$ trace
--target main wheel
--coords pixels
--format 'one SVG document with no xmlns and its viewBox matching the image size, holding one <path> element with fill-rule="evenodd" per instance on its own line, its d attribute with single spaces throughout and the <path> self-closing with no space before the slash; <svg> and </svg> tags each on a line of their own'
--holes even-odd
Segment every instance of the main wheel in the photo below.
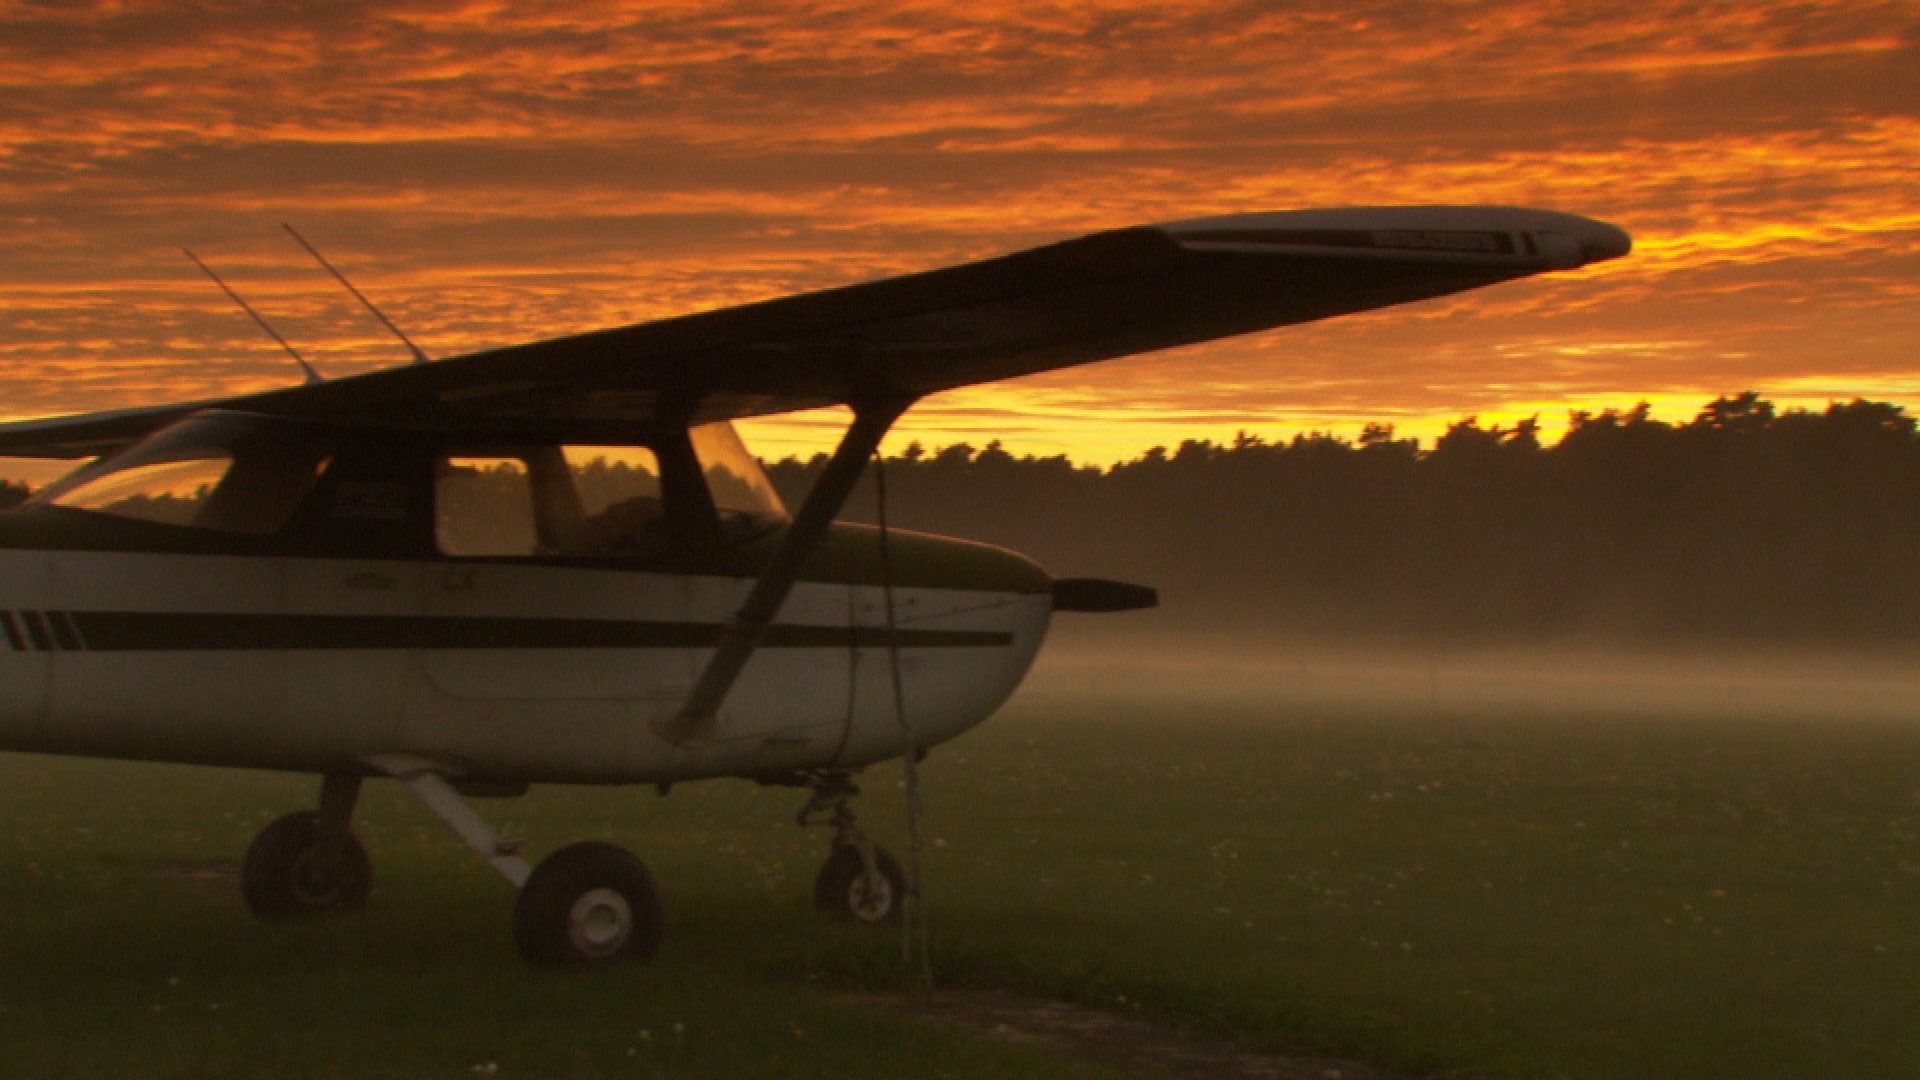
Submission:
<svg viewBox="0 0 1920 1080">
<path fill-rule="evenodd" d="M 525 960 L 545 965 L 598 965 L 625 958 L 649 959 L 657 950 L 661 936 L 662 912 L 653 880 L 642 861 L 623 849 L 605 843 L 578 843 L 557 851 L 538 864 L 519 893 L 514 912 L 514 938 Z"/>
<path fill-rule="evenodd" d="M 820 870 L 814 886 L 814 901 L 817 909 L 836 917 L 874 925 L 894 922 L 901 918 L 907 893 L 906 878 L 898 861 L 883 848 L 874 847 L 875 874 L 870 874 L 857 846 L 846 844 L 836 846 Z"/>
<path fill-rule="evenodd" d="M 251 912 L 262 919 L 275 919 L 354 909 L 365 902 L 371 890 L 372 867 L 365 849 L 350 831 L 340 843 L 327 850 L 320 845 L 317 815 L 309 810 L 285 815 L 263 829 L 248 848 L 242 868 L 242 893 Z"/>
</svg>

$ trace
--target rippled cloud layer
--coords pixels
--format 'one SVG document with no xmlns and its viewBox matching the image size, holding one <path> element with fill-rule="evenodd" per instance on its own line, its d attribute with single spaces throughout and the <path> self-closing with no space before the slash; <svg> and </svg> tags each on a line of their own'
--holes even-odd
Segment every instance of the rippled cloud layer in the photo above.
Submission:
<svg viewBox="0 0 1920 1080">
<path fill-rule="evenodd" d="M 936 443 L 1004 438 L 1012 448 L 1109 460 L 1184 437 L 1352 428 L 1376 417 L 1424 434 L 1465 412 L 1496 418 L 1639 400 L 1684 413 L 1709 395 L 1753 387 L 1798 402 L 1857 395 L 1920 402 L 1920 17 L 1911 3 L 1602 4 L 1557 0 L 1299 5 L 1136 3 L 968 5 L 696 3 L 188 5 L 133 1 L 95 5 L 0 5 L 0 415 L 29 416 L 258 389 L 291 381 L 293 368 L 178 252 L 187 245 L 214 263 L 329 374 L 398 363 L 405 356 L 277 228 L 293 221 L 436 356 L 957 262 L 1107 227 L 1217 213 L 1337 204 L 1490 202 L 1568 209 L 1619 223 L 1636 235 L 1636 254 L 1597 272 L 1530 281 L 1456 299 L 944 395 L 915 410 L 901 436 Z M 755 423 L 767 450 L 805 450 L 831 437 L 831 415 Z"/>
</svg>

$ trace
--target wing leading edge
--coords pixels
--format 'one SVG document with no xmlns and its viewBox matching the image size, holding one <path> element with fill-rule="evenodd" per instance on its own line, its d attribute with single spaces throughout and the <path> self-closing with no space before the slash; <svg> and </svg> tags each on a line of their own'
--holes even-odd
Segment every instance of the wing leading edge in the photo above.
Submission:
<svg viewBox="0 0 1920 1080">
<path fill-rule="evenodd" d="M 1436 297 L 1547 271 L 1570 269 L 1627 254 L 1631 240 L 1618 228 L 1574 215 L 1506 207 L 1391 207 L 1294 211 L 1209 218 L 1105 232 L 974 263 L 713 311 L 547 340 L 242 397 L 0 425 L 0 456 L 78 457 L 101 453 L 208 406 L 410 429 L 630 434 L 634 428 L 739 418 L 874 399 L 911 399 L 944 390 Z"/>
</svg>

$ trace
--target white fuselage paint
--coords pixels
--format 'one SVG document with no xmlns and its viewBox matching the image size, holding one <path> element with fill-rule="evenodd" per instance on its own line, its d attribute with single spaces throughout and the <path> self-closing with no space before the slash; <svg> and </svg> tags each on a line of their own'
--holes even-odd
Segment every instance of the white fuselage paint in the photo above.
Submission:
<svg viewBox="0 0 1920 1080">
<path fill-rule="evenodd" d="M 353 644 L 354 627 L 384 620 L 564 620 L 575 626 L 641 622 L 673 627 L 717 627 L 732 615 L 753 583 L 743 579 L 487 562 L 427 562 L 0 550 L 0 606 L 12 619 L 21 643 L 0 642 L 0 749 L 321 772 L 359 770 L 373 758 L 421 758 L 459 776 L 550 782 L 654 782 L 870 764 L 902 754 L 907 738 L 896 713 L 889 655 L 874 629 L 884 625 L 884 594 L 880 587 L 803 583 L 794 587 L 775 628 L 808 628 L 807 644 L 768 644 L 755 653 L 707 735 L 677 743 L 660 737 L 655 727 L 677 711 L 712 650 L 709 644 L 580 647 L 486 642 L 455 648 Z M 916 747 L 948 740 L 987 718 L 1018 686 L 1045 635 L 1052 608 L 1049 595 L 900 587 L 895 596 L 905 708 Z M 272 639 L 128 643 L 103 632 L 88 642 L 85 628 L 128 613 L 221 621 L 309 617 L 333 629 L 325 642 L 291 644 Z M 973 644 L 911 645 L 914 632 L 958 632 Z M 32 639 L 30 618 L 70 632 Z"/>
</svg>

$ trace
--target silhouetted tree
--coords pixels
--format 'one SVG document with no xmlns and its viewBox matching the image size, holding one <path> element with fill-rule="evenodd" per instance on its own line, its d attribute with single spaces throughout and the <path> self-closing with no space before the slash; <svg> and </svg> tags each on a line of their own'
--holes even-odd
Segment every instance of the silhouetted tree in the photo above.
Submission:
<svg viewBox="0 0 1920 1080">
<path fill-rule="evenodd" d="M 916 449 L 888 461 L 891 520 L 902 527 L 980 539 L 1028 553 L 1058 573 L 1114 576 L 1156 584 L 1170 618 L 1307 633 L 1393 632 L 1458 637 L 1536 637 L 1547 634 L 1777 638 L 1920 636 L 1920 433 L 1899 405 L 1855 400 L 1815 411 L 1784 410 L 1750 392 L 1718 398 L 1684 425 L 1654 420 L 1648 407 L 1575 413 L 1561 442 L 1542 446 L 1536 418 L 1487 427 L 1471 416 L 1450 426 L 1428 451 L 1383 423 L 1366 426 L 1357 441 L 1310 433 L 1275 444 L 1243 433 L 1225 446 L 1193 439 L 1105 469 L 1077 466 L 1063 458 L 1013 457 L 999 445 Z M 824 464 L 824 458 L 771 466 L 776 485 L 796 503 Z M 871 492 L 852 503 L 848 516 L 871 519 Z"/>
</svg>

